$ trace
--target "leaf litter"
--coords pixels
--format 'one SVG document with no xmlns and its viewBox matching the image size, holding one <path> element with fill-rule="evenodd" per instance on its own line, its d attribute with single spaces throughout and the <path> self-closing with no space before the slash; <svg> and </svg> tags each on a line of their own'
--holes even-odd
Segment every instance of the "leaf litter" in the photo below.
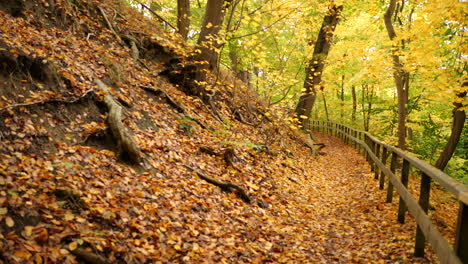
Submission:
<svg viewBox="0 0 468 264">
<path fill-rule="evenodd" d="M 44 27 L 39 18 L 29 13 L 24 17 L 12 17 L 6 13 L 0 12 L 1 49 L 17 56 L 40 58 L 42 65 L 52 65 L 65 84 L 55 89 L 42 84 L 36 85 L 40 91 L 28 92 L 37 80 L 15 70 L 9 82 L 3 73 L 0 78 L 6 85 L 19 86 L 18 96 L 7 89 L 2 91 L 0 116 L 0 263 L 79 263 L 90 256 L 101 263 L 388 263 L 436 263 L 434 254 L 429 248 L 427 258 L 413 258 L 412 253 L 415 225 L 411 217 L 403 226 L 396 222 L 396 203 L 384 204 L 384 196 L 363 157 L 338 139 L 316 132 L 317 141 L 325 144 L 323 155 L 311 156 L 309 149 L 297 143 L 289 134 L 271 129 L 281 124 L 263 122 L 255 128 L 231 118 L 226 104 L 218 102 L 219 114 L 230 121 L 222 125 L 197 98 L 187 96 L 161 77 L 154 74 L 164 68 L 161 63 L 145 59 L 148 69 L 137 65 L 130 56 L 130 49 L 117 41 L 114 35 L 81 6 L 67 8 L 65 1 L 57 1 L 55 8 L 64 8 L 80 25 L 87 24 L 88 35 L 56 26 Z M 112 95 L 128 103 L 123 122 L 132 132 L 144 156 L 143 165 L 131 166 L 119 161 L 113 148 L 104 145 L 100 148 L 87 143 L 91 135 L 106 138 L 105 112 L 87 96 L 94 85 L 92 73 L 112 85 Z M 163 32 L 156 26 L 138 20 L 139 14 L 127 7 L 108 1 L 88 2 L 93 5 L 100 5 L 119 12 L 128 30 L 138 30 L 149 35 L 157 34 L 162 46 L 182 53 L 185 48 L 178 38 Z M 187 165 L 213 178 L 238 185 L 254 199 L 250 204 L 239 199 L 235 192 L 227 192 L 201 179 Z M 439 220 L 445 223 L 447 236 L 455 224 L 450 219 L 455 206 L 440 195 L 434 206 L 443 204 Z M 166 96 L 179 103 L 184 108 L 176 109 L 166 102 L 143 92 L 140 86 L 160 88 Z M 236 151 L 228 165 L 223 154 L 228 148 Z M 52 109 L 61 109 L 69 114 L 62 116 Z"/>
</svg>

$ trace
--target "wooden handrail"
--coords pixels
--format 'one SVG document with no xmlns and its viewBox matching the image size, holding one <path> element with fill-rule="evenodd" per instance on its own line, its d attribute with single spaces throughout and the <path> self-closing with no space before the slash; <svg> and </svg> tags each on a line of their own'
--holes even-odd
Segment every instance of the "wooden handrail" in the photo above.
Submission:
<svg viewBox="0 0 468 264">
<path fill-rule="evenodd" d="M 375 174 L 375 178 L 379 179 L 379 169 L 380 171 L 380 188 L 383 189 L 384 185 L 384 176 L 389 179 L 387 190 L 387 202 L 392 202 L 393 187 L 395 187 L 400 197 L 398 220 L 400 223 L 404 223 L 404 213 L 407 209 L 416 220 L 418 228 L 416 236 L 415 255 L 420 257 L 424 255 L 424 245 L 426 238 L 436 253 L 441 263 L 468 263 L 468 186 L 465 185 L 455 180 L 443 172 L 408 153 L 377 139 L 367 132 L 361 131 L 335 122 L 314 120 L 309 122 L 311 128 L 321 129 L 325 132 L 340 137 L 344 142 L 353 146 L 364 153 L 366 158 Z M 457 226 L 455 248 L 455 252 L 447 241 L 432 223 L 427 213 L 429 201 L 430 185 L 432 180 L 439 184 L 455 196 L 460 201 L 460 208 Z M 421 189 L 418 203 L 407 189 L 408 182 L 407 178 L 410 165 L 422 172 L 421 183 Z M 401 181 L 396 175 L 396 165 L 398 157 L 402 159 L 403 165 L 401 176 Z M 391 168 L 386 167 L 386 162 L 387 158 L 391 158 Z"/>
</svg>

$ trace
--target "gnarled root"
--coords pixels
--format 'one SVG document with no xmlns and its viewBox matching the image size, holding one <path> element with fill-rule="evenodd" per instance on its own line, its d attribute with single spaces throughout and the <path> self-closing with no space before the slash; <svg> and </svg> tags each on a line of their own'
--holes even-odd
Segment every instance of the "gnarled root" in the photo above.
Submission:
<svg viewBox="0 0 468 264">
<path fill-rule="evenodd" d="M 185 167 L 191 171 L 195 172 L 198 176 L 208 182 L 219 187 L 223 190 L 229 192 L 235 191 L 236 195 L 240 198 L 245 202 L 247 203 L 251 203 L 251 199 L 248 195 L 244 188 L 230 182 L 224 182 L 209 176 L 187 165 L 183 165 Z"/>
<path fill-rule="evenodd" d="M 118 104 L 115 101 L 111 95 L 108 88 L 100 79 L 96 79 L 96 83 L 99 89 L 104 92 L 104 102 L 107 107 L 109 111 L 107 121 L 111 131 L 114 138 L 117 142 L 119 150 L 118 156 L 122 159 L 128 161 L 132 163 L 137 164 L 141 161 L 141 153 L 133 138 L 125 129 L 121 120 L 122 116 L 122 107 Z"/>
</svg>

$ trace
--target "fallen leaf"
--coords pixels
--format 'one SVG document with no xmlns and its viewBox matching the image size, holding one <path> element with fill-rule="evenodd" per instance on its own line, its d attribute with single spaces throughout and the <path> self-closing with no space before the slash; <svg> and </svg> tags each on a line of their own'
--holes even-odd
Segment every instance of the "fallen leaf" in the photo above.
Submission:
<svg viewBox="0 0 468 264">
<path fill-rule="evenodd" d="M 77 249 L 78 245 L 79 244 L 75 241 L 71 242 L 68 246 L 68 249 L 71 251 L 73 251 Z"/>
<path fill-rule="evenodd" d="M 8 227 L 13 227 L 15 224 L 14 220 L 9 216 L 8 215 L 5 219 L 5 222 Z"/>
</svg>

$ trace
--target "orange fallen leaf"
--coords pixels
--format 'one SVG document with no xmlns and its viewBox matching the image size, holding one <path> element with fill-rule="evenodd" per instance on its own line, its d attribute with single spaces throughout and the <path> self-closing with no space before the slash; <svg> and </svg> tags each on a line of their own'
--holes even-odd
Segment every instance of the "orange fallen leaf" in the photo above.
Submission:
<svg viewBox="0 0 468 264">
<path fill-rule="evenodd" d="M 30 252 L 22 250 L 20 250 L 16 251 L 13 255 L 15 257 L 24 259 L 28 259 L 33 255 Z"/>
</svg>

